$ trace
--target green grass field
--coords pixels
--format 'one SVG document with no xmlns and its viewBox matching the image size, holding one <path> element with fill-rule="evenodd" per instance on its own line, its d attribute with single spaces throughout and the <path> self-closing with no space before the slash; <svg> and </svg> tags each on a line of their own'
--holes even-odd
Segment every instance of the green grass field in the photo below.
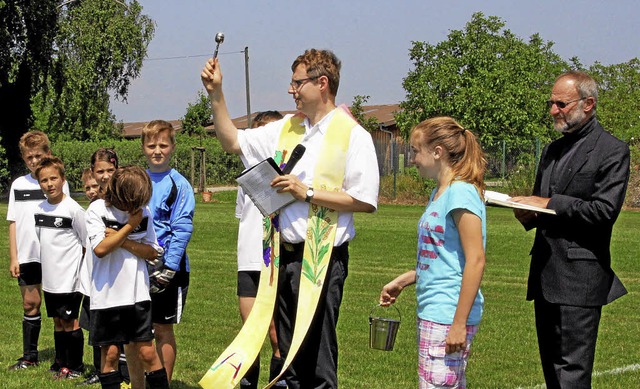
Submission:
<svg viewBox="0 0 640 389">
<path fill-rule="evenodd" d="M 415 325 L 415 296 L 413 288 L 408 288 L 396 303 L 403 317 L 394 351 L 388 352 L 368 348 L 369 312 L 376 304 L 381 286 L 398 274 L 415 266 L 416 225 L 422 211 L 422 206 L 381 205 L 377 214 L 357 214 L 357 236 L 350 246 L 350 265 L 338 329 L 340 351 L 339 376 L 341 388 L 417 388 Z M 489 208 L 488 215 L 487 263 L 482 289 L 486 299 L 485 314 L 472 348 L 468 372 L 469 388 L 515 388 L 544 387 L 539 361 L 533 319 L 533 305 L 525 300 L 526 280 L 533 232 L 526 233 L 507 209 Z M 198 388 L 197 382 L 217 357 L 231 341 L 241 326 L 235 293 L 237 221 L 234 216 L 235 191 L 215 194 L 216 203 L 197 203 L 194 234 L 189 249 L 192 270 L 190 290 L 183 322 L 177 328 L 179 353 L 172 388 Z M 640 380 L 640 315 L 638 295 L 640 288 L 640 212 L 623 212 L 614 230 L 613 245 L 614 269 L 631 293 L 603 309 L 595 366 L 594 388 L 635 388 Z M 60 388 L 74 386 L 75 382 L 55 382 L 47 371 L 53 357 L 52 320 L 44 318 L 40 344 L 42 363 L 37 369 L 9 373 L 6 369 L 20 355 L 22 347 L 21 332 L 22 308 L 17 282 L 4 271 L 0 283 L 2 330 L 0 334 L 0 388 Z M 0 245 L 4 266 L 8 268 L 8 242 L 0 238 Z M 262 353 L 265 371 L 271 349 L 266 343 Z M 0 236 L 8 236 L 7 223 L 1 223 Z M 90 365 L 91 355 L 88 346 L 85 350 L 85 362 Z M 0 214 L 6 215 L 6 202 L 0 205 Z"/>
</svg>

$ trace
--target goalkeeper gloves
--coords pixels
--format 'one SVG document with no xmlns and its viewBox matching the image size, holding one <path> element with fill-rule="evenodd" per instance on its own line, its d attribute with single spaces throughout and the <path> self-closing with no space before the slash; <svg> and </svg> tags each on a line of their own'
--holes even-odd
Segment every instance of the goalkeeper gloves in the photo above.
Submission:
<svg viewBox="0 0 640 389">
<path fill-rule="evenodd" d="M 175 275 L 176 271 L 170 269 L 164 265 L 164 249 L 158 246 L 157 251 L 158 252 L 156 258 L 147 261 L 147 265 L 150 284 L 150 293 L 160 293 L 164 291 Z"/>
<path fill-rule="evenodd" d="M 150 293 L 160 293 L 164 291 L 171 281 L 177 272 L 168 268 L 162 263 L 153 273 L 149 274 L 150 286 Z"/>
</svg>

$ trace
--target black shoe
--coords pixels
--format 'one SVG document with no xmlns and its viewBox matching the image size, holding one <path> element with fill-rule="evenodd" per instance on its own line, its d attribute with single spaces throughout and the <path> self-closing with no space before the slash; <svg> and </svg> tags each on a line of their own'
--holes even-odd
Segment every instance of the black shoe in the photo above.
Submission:
<svg viewBox="0 0 640 389">
<path fill-rule="evenodd" d="M 98 384 L 100 383 L 99 377 L 97 373 L 92 373 L 92 374 L 88 376 L 85 380 L 77 384 L 79 386 L 89 385 Z"/>
<path fill-rule="evenodd" d="M 276 382 L 273 386 L 273 388 L 287 388 L 287 385 L 285 380 L 284 379 L 280 379 L 280 380 Z"/>
<path fill-rule="evenodd" d="M 82 377 L 82 372 L 74 370 L 69 369 L 65 367 L 64 367 L 59 370 L 59 372 L 53 377 L 57 380 L 72 379 L 76 379 Z"/>
<path fill-rule="evenodd" d="M 49 371 L 53 373 L 58 373 L 61 369 L 61 368 L 60 364 L 56 361 L 50 366 Z"/>
<path fill-rule="evenodd" d="M 245 376 L 240 382 L 240 389 L 253 389 L 257 388 L 257 384 L 255 383 L 251 383 Z"/>
<path fill-rule="evenodd" d="M 22 357 L 20 358 L 19 358 L 15 364 L 11 365 L 8 369 L 11 371 L 26 369 L 30 367 L 34 367 L 38 365 L 38 361 L 31 361 Z"/>
</svg>

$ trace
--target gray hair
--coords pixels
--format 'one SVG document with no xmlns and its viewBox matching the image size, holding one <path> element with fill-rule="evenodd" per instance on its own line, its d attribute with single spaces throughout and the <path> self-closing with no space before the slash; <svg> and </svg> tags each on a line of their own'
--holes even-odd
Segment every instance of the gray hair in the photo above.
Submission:
<svg viewBox="0 0 640 389">
<path fill-rule="evenodd" d="M 590 97 L 594 98 L 594 106 L 593 111 L 595 112 L 597 106 L 598 96 L 598 86 L 596 82 L 590 75 L 585 72 L 576 70 L 572 70 L 562 74 L 556 78 L 556 82 L 561 79 L 565 78 L 569 78 L 575 81 L 577 91 L 582 99 Z"/>
</svg>

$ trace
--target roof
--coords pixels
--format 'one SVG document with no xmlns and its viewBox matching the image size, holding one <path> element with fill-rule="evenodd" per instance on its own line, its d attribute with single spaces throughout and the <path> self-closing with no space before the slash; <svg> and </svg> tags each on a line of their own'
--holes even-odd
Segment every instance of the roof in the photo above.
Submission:
<svg viewBox="0 0 640 389">
<path fill-rule="evenodd" d="M 148 122 L 129 122 L 127 123 L 122 123 L 123 127 L 122 132 L 123 136 L 128 139 L 140 138 L 142 130 Z M 166 120 L 170 122 L 176 131 L 182 131 L 182 120 Z"/>
<path fill-rule="evenodd" d="M 400 110 L 399 104 L 388 104 L 386 105 L 371 105 L 363 106 L 363 111 L 366 118 L 373 117 L 384 127 L 391 127 L 395 125 L 395 121 L 394 114 Z M 123 128 L 122 133 L 125 138 L 129 139 L 140 138 L 143 127 L 149 122 L 130 122 L 128 123 L 123 123 Z M 247 115 L 232 119 L 232 121 L 237 128 L 247 128 Z M 178 132 L 183 129 L 181 120 L 168 120 Z M 214 129 L 213 125 L 205 127 L 206 133 L 212 133 Z M 296 111 L 280 111 L 283 115 L 296 113 Z M 259 112 L 255 112 L 250 116 L 254 117 Z"/>
</svg>

